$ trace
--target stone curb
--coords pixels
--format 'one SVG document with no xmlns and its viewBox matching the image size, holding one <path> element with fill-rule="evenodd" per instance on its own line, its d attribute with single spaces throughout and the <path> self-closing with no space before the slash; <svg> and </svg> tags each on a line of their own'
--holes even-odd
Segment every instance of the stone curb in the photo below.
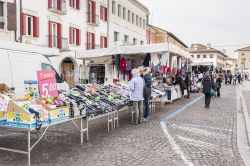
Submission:
<svg viewBox="0 0 250 166">
<path fill-rule="evenodd" d="M 250 120 L 249 115 L 247 109 L 246 102 L 243 96 L 242 91 L 242 86 L 240 86 L 239 89 L 240 97 L 242 104 L 243 113 L 245 121 L 246 130 L 248 139 L 248 145 L 250 145 Z"/>
</svg>

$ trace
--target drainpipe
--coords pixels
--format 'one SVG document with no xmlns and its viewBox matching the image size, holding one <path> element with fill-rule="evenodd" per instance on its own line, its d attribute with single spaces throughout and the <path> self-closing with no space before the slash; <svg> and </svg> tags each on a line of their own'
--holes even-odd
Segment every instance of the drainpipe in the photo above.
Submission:
<svg viewBox="0 0 250 166">
<path fill-rule="evenodd" d="M 23 22 L 22 17 L 22 10 L 23 12 L 22 5 L 22 0 L 20 0 L 20 42 L 22 43 L 23 42 L 23 38 L 22 31 L 23 31 L 22 26 L 22 20 Z"/>
<path fill-rule="evenodd" d="M 109 1 L 110 3 L 110 0 L 107 1 L 108 3 L 107 9 L 108 7 L 107 12 L 108 12 L 107 15 L 108 15 L 107 22 L 107 40 L 109 43 L 109 23 L 110 19 L 109 21 L 110 15 L 109 17 L 110 13 L 109 15 L 110 10 L 109 12 L 110 5 Z M 107 43 L 108 48 L 109 46 L 109 44 Z"/>
</svg>

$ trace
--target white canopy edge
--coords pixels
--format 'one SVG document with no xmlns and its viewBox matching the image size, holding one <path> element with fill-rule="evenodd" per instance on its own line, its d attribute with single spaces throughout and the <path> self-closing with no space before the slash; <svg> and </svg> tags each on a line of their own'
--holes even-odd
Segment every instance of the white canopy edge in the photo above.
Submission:
<svg viewBox="0 0 250 166">
<path fill-rule="evenodd" d="M 213 65 L 213 62 L 196 62 L 191 64 L 193 65 L 191 66 L 203 66 L 201 65 L 206 66 Z"/>
<path fill-rule="evenodd" d="M 76 58 L 81 59 L 90 59 L 108 56 L 120 54 L 122 55 L 133 54 L 138 54 L 155 53 L 166 52 L 170 51 L 171 52 L 187 58 L 192 58 L 188 52 L 170 43 L 156 43 L 158 44 L 154 44 L 136 45 L 127 45 L 129 46 L 122 45 L 118 45 L 113 47 L 107 48 L 90 50 L 76 51 Z"/>
<path fill-rule="evenodd" d="M 59 50 L 55 48 L 50 48 L 46 47 L 38 46 L 27 44 L 20 43 L 8 41 L 0 40 L 0 49 L 4 49 L 16 51 L 20 51 L 32 53 L 36 53 L 44 55 L 48 57 L 57 56 L 59 56 Z"/>
</svg>

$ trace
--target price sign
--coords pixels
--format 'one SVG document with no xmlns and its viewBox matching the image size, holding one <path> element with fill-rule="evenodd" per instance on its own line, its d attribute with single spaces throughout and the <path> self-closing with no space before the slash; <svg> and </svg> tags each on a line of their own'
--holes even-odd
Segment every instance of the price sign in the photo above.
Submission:
<svg viewBox="0 0 250 166">
<path fill-rule="evenodd" d="M 56 80 L 55 76 L 55 72 L 51 70 L 47 70 L 49 71 L 38 71 L 37 73 L 38 79 L 38 83 L 40 95 L 42 97 L 57 97 L 58 95 Z"/>
</svg>

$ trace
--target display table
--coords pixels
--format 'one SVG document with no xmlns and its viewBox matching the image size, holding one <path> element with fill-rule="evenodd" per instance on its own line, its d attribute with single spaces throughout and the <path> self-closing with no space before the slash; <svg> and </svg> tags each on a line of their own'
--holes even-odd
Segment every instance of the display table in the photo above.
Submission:
<svg viewBox="0 0 250 166">
<path fill-rule="evenodd" d="M 62 124 L 64 124 L 68 122 L 72 122 L 77 129 L 79 130 L 80 136 L 80 143 L 82 146 L 83 142 L 83 133 L 86 132 L 87 134 L 87 140 L 88 138 L 88 127 L 87 125 L 84 129 L 83 125 L 83 121 L 85 116 L 80 116 L 78 117 L 72 118 L 58 122 L 46 124 L 42 126 L 43 127 L 39 130 L 43 130 L 40 136 L 38 136 L 38 138 L 32 146 L 31 143 L 31 132 L 36 132 L 38 135 L 38 130 L 37 132 L 36 128 L 30 128 L 30 129 L 4 125 L 0 125 L 0 129 L 8 130 L 11 132 L 15 132 L 15 131 L 27 133 L 27 151 L 17 150 L 18 149 L 13 149 L 2 147 L 0 147 L 0 150 L 13 152 L 16 153 L 28 155 L 28 165 L 30 166 L 31 162 L 30 157 L 31 159 L 31 152 L 34 148 L 41 140 L 43 138 L 50 127 L 55 126 Z M 77 120 L 80 120 L 80 126 L 77 125 L 75 121 Z"/>
<path fill-rule="evenodd" d="M 177 85 L 170 87 L 168 91 L 167 89 L 166 91 L 166 95 L 162 96 L 161 98 L 157 98 L 156 101 L 162 103 L 162 104 L 167 103 L 172 103 L 173 101 L 178 99 L 182 97 L 181 90 L 179 85 Z M 168 94 L 170 90 L 170 94 L 171 92 L 170 96 L 171 96 L 170 101 L 169 98 Z"/>
</svg>

